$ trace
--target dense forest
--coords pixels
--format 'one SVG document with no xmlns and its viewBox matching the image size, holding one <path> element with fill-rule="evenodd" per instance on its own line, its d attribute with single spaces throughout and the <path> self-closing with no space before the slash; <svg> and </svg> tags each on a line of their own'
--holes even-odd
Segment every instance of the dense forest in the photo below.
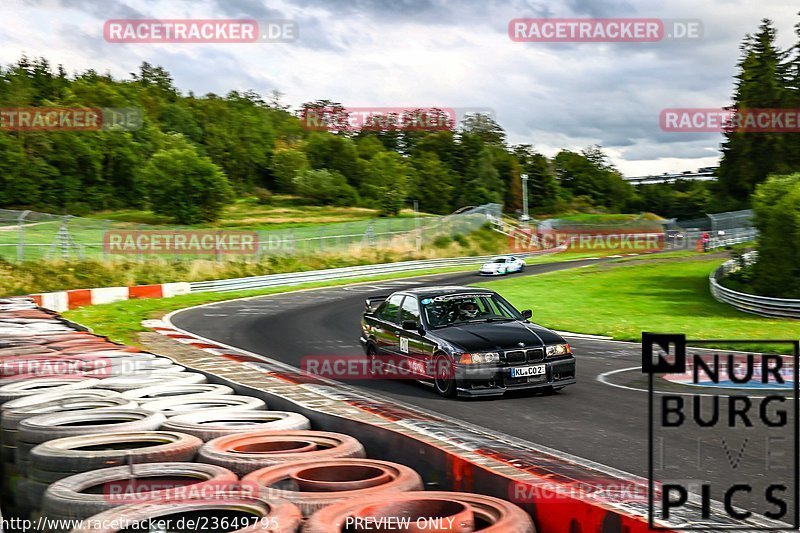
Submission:
<svg viewBox="0 0 800 533">
<path fill-rule="evenodd" d="M 386 214 L 395 213 L 414 199 L 426 213 L 447 213 L 462 206 L 499 202 L 511 213 L 522 208 L 521 174 L 529 175 L 528 199 L 532 214 L 552 214 L 570 211 L 625 212 L 651 211 L 667 217 L 694 218 L 704 213 L 748 206 L 750 193 L 771 173 L 800 170 L 800 139 L 796 134 L 726 133 L 719 183 L 680 182 L 670 185 L 630 186 L 597 145 L 579 151 L 563 150 L 550 159 L 530 145 L 509 145 L 505 131 L 489 115 L 473 114 L 447 130 L 422 131 L 398 128 L 332 132 L 303 127 L 304 110 L 341 105 L 327 100 L 306 103 L 293 113 L 276 90 L 266 97 L 252 91 L 200 96 L 179 91 L 167 70 L 144 62 L 127 80 L 92 71 L 68 74 L 63 66 L 52 67 L 46 59 L 22 58 L 15 64 L 0 68 L 0 107 L 67 106 L 141 109 L 143 126 L 135 131 L 17 131 L 0 128 L 0 206 L 80 215 L 107 209 L 148 208 L 182 223 L 213 221 L 224 204 L 237 196 L 254 194 L 267 203 L 273 193 L 292 193 L 314 204 L 356 205 L 376 208 Z M 745 38 L 734 97 L 735 105 L 755 107 L 799 107 L 800 63 L 797 50 L 781 51 L 774 46 L 775 32 L 770 22 L 765 20 L 757 35 Z"/>
</svg>

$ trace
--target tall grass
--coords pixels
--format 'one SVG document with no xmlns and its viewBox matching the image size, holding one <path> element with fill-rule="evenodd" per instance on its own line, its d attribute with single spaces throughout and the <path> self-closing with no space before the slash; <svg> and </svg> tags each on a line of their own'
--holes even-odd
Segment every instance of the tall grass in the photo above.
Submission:
<svg viewBox="0 0 800 533">
<path fill-rule="evenodd" d="M 10 296 L 82 288 L 124 286 L 182 281 L 199 281 L 331 268 L 422 259 L 503 253 L 508 245 L 507 237 L 485 227 L 465 237 L 438 242 L 436 246 L 425 247 L 421 252 L 409 251 L 407 240 L 401 239 L 379 249 L 364 246 L 351 248 L 348 252 L 333 252 L 302 255 L 270 256 L 256 262 L 199 260 L 174 262 L 167 259 L 158 259 L 141 262 L 131 261 L 71 260 L 56 260 L 30 261 L 18 263 L 6 261 L 0 258 L 0 296 Z"/>
</svg>

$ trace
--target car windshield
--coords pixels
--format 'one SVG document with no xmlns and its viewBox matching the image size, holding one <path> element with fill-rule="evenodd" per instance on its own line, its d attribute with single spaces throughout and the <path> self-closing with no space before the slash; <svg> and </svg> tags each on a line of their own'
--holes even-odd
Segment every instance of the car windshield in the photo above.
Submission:
<svg viewBox="0 0 800 533">
<path fill-rule="evenodd" d="M 430 298 L 423 298 L 421 301 L 423 313 L 428 324 L 432 329 L 473 322 L 486 322 L 520 320 L 522 316 L 508 303 L 496 294 L 482 293 L 471 294 L 448 295 Z"/>
<path fill-rule="evenodd" d="M 500 258 L 492 260 L 492 263 L 505 263 L 506 261 L 506 259 L 504 258 Z"/>
</svg>

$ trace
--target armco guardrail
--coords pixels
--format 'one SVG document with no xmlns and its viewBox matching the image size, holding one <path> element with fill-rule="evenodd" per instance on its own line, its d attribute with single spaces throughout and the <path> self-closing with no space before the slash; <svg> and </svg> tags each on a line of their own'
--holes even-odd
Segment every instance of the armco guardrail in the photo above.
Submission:
<svg viewBox="0 0 800 533">
<path fill-rule="evenodd" d="M 721 285 L 719 280 L 727 273 L 737 266 L 736 260 L 730 260 L 712 272 L 709 279 L 711 293 L 716 300 L 731 305 L 741 311 L 768 317 L 789 318 L 800 319 L 800 299 L 785 299 L 761 296 L 735 291 Z M 756 256 L 756 252 L 750 252 L 744 256 L 746 260 L 752 261 Z"/>
<path fill-rule="evenodd" d="M 196 282 L 190 282 L 190 292 L 219 292 L 265 288 L 277 286 L 295 285 L 312 282 L 327 281 L 362 277 L 432 268 L 439 268 L 482 263 L 494 256 L 478 256 L 476 257 L 446 258 L 442 259 L 421 260 L 337 268 L 284 274 L 275 274 L 220 280 Z M 564 251 L 566 245 L 536 253 L 516 254 L 524 257 Z"/>
</svg>

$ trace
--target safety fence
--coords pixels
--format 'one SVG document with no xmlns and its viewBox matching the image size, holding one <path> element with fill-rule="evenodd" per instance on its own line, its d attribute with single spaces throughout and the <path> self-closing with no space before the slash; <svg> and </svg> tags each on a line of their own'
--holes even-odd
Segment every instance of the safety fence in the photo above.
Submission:
<svg viewBox="0 0 800 533">
<path fill-rule="evenodd" d="M 741 311 L 758 315 L 772 317 L 800 319 L 800 299 L 785 299 L 761 296 L 736 291 L 723 286 L 720 282 L 724 276 L 742 267 L 740 262 L 734 259 L 726 262 L 721 266 L 713 271 L 709 277 L 710 289 L 712 294 L 716 300 L 731 305 Z M 750 252 L 743 255 L 743 261 L 745 265 L 753 263 L 757 258 L 757 252 Z"/>
<path fill-rule="evenodd" d="M 355 251 L 359 249 L 385 249 L 420 250 L 473 232 L 488 223 L 492 224 L 501 219 L 502 205 L 486 204 L 444 216 L 409 216 L 376 218 L 340 223 L 304 225 L 273 230 L 229 227 L 223 228 L 199 228 L 182 226 L 152 225 L 23 211 L 0 209 L 0 258 L 11 261 L 51 259 L 146 260 L 159 258 L 174 261 L 205 259 L 209 260 L 259 261 L 266 257 Z M 168 243 L 182 239 L 206 240 L 197 246 L 173 246 Z M 248 245 L 234 249 L 230 244 L 230 237 L 249 240 Z"/>
</svg>

